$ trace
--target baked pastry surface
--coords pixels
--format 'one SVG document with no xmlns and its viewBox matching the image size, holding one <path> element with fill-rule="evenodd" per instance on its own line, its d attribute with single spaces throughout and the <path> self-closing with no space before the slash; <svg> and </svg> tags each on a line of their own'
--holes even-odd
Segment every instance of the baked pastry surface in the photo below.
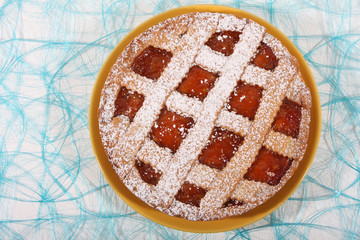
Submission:
<svg viewBox="0 0 360 240">
<path fill-rule="evenodd" d="M 291 177 L 303 157 L 308 140 L 311 102 L 310 92 L 303 81 L 297 67 L 297 61 L 278 40 L 266 32 L 264 28 L 253 21 L 226 14 L 201 12 L 181 15 L 155 25 L 134 39 L 124 50 L 112 68 L 102 91 L 98 112 L 100 133 L 106 153 L 121 180 L 135 195 L 148 204 L 167 214 L 191 220 L 213 220 L 242 214 L 259 205 L 274 195 Z"/>
</svg>

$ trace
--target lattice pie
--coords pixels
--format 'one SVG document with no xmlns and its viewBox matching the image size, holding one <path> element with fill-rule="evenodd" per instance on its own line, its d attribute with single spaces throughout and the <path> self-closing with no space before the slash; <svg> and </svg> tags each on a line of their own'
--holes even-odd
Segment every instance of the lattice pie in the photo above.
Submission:
<svg viewBox="0 0 360 240">
<path fill-rule="evenodd" d="M 309 131 L 311 100 L 309 90 L 304 83 L 297 67 L 297 61 L 278 40 L 266 32 L 264 27 L 250 20 L 226 14 L 201 12 L 181 15 L 157 24 L 138 36 L 127 46 L 111 69 L 102 91 L 98 115 L 102 142 L 108 157 L 123 183 L 138 197 L 149 205 L 165 213 L 191 220 L 212 220 L 241 214 L 261 204 L 275 194 L 293 174 L 305 152 Z"/>
</svg>

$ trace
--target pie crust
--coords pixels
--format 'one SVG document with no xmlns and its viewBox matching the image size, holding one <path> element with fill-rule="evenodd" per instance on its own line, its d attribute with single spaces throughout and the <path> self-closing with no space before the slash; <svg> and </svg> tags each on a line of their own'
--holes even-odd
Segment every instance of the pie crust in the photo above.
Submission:
<svg viewBox="0 0 360 240">
<path fill-rule="evenodd" d="M 148 29 L 133 40 L 123 51 L 110 71 L 102 90 L 98 113 L 100 134 L 105 151 L 117 174 L 128 189 L 149 205 L 167 214 L 195 221 L 213 220 L 242 214 L 270 199 L 293 175 L 306 150 L 309 132 L 311 100 L 310 92 L 299 73 L 297 61 L 280 42 L 267 32 L 265 28 L 251 20 L 221 13 L 198 12 L 180 15 L 166 20 Z"/>
</svg>

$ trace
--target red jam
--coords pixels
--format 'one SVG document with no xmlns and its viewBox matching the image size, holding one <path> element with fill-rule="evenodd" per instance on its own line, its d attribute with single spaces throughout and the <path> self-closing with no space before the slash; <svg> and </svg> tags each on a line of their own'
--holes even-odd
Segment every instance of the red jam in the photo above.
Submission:
<svg viewBox="0 0 360 240">
<path fill-rule="evenodd" d="M 175 197 L 175 199 L 186 204 L 189 204 L 198 207 L 200 206 L 200 202 L 203 197 L 205 196 L 206 192 L 206 190 L 188 182 L 184 182 L 184 183 L 178 192 Z"/>
<path fill-rule="evenodd" d="M 176 113 L 168 111 L 165 107 L 161 112 L 158 119 L 155 123 L 150 133 L 150 138 L 160 146 L 169 148 L 174 154 L 182 142 L 182 141 L 186 136 L 189 129 L 193 126 L 194 122 L 191 117 L 185 117 Z"/>
<path fill-rule="evenodd" d="M 285 98 L 275 118 L 272 126 L 274 131 L 280 132 L 291 137 L 296 138 L 298 137 L 301 119 L 301 106 L 294 102 Z"/>
<path fill-rule="evenodd" d="M 288 158 L 280 155 L 263 147 L 260 150 L 258 155 L 255 160 L 251 166 L 248 170 L 244 177 L 245 179 L 268 183 L 270 185 L 274 186 L 278 184 L 290 166 L 292 161 Z"/>
<path fill-rule="evenodd" d="M 199 162 L 208 166 L 214 168 L 221 170 L 225 167 L 227 163 L 233 156 L 242 142 L 243 138 L 230 131 L 217 127 L 216 126 L 207 145 L 202 152 L 199 158 Z"/>
<path fill-rule="evenodd" d="M 253 86 L 248 84 L 244 84 L 243 82 L 239 82 L 238 86 L 236 87 L 234 91 L 231 95 L 229 101 L 226 105 L 226 108 L 231 111 L 233 111 L 250 119 L 251 121 L 254 120 L 255 115 L 257 110 L 259 106 L 260 100 L 262 96 L 262 88 L 261 88 L 257 86 Z"/>
<path fill-rule="evenodd" d="M 156 185 L 157 185 L 158 182 L 161 176 L 162 175 L 160 171 L 158 171 L 155 169 L 149 164 L 147 164 L 137 159 L 135 162 L 135 166 L 139 173 L 143 181 L 149 184 Z"/>
<path fill-rule="evenodd" d="M 216 80 L 218 76 L 216 74 L 209 72 L 206 70 L 198 66 L 193 66 L 189 71 L 187 75 L 179 86 L 178 91 L 191 97 L 195 97 L 201 100 L 205 99 L 209 91 L 213 88 L 215 81 Z"/>
<path fill-rule="evenodd" d="M 148 46 L 150 47 L 145 48 L 135 59 L 131 66 L 131 70 L 140 75 L 151 79 L 156 80 L 160 77 L 164 69 L 168 64 L 169 63 L 172 56 L 172 53 L 162 49 L 156 48 L 152 46 Z"/>
<path fill-rule="evenodd" d="M 224 31 L 220 32 L 215 32 L 212 36 L 206 43 L 212 50 L 219 52 L 225 55 L 225 56 L 229 56 L 233 53 L 235 44 L 239 41 L 239 36 L 242 32 L 230 31 Z"/>
<path fill-rule="evenodd" d="M 135 116 L 135 115 L 142 105 L 144 100 L 144 96 L 136 92 L 132 92 L 125 88 L 126 87 L 121 87 L 118 93 L 117 99 L 115 101 L 115 106 L 114 117 L 121 115 L 124 115 L 129 117 L 131 122 Z"/>
<path fill-rule="evenodd" d="M 244 202 L 242 201 L 237 200 L 237 199 L 230 198 L 223 204 L 222 208 L 236 206 L 240 206 L 244 204 Z"/>
<path fill-rule="evenodd" d="M 254 58 L 251 62 L 253 64 L 257 66 L 266 70 L 273 70 L 278 64 L 278 60 L 272 50 L 269 46 L 262 42 L 255 57 Z"/>
</svg>

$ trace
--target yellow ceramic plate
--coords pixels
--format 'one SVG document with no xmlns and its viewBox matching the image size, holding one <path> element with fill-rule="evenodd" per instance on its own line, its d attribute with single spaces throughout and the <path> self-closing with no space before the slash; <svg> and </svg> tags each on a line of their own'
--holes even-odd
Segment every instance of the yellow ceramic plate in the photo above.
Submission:
<svg viewBox="0 0 360 240">
<path fill-rule="evenodd" d="M 89 128 L 91 141 L 95 155 L 105 177 L 116 193 L 131 207 L 136 211 L 151 220 L 168 227 L 184 231 L 204 233 L 228 231 L 248 225 L 263 218 L 275 210 L 289 198 L 301 183 L 311 165 L 315 155 L 320 137 L 321 123 L 321 114 L 320 103 L 317 88 L 311 72 L 305 60 L 302 55 L 291 41 L 281 32 L 269 23 L 262 19 L 250 13 L 237 9 L 223 6 L 213 5 L 195 5 L 170 10 L 153 17 L 137 27 L 122 39 L 111 53 L 100 71 L 94 86 L 91 98 L 89 114 Z M 263 204 L 252 210 L 240 216 L 219 220 L 203 222 L 196 222 L 170 216 L 160 212 L 141 201 L 127 189 L 117 176 L 106 156 L 99 133 L 97 113 L 101 91 L 109 71 L 124 48 L 138 35 L 150 27 L 164 20 L 178 15 L 195 11 L 202 12 L 218 12 L 231 14 L 253 20 L 266 28 L 268 32 L 280 40 L 287 48 L 291 54 L 297 58 L 300 64 L 300 70 L 307 85 L 311 89 L 312 104 L 309 143 L 305 155 L 294 175 L 276 195 Z"/>
</svg>

